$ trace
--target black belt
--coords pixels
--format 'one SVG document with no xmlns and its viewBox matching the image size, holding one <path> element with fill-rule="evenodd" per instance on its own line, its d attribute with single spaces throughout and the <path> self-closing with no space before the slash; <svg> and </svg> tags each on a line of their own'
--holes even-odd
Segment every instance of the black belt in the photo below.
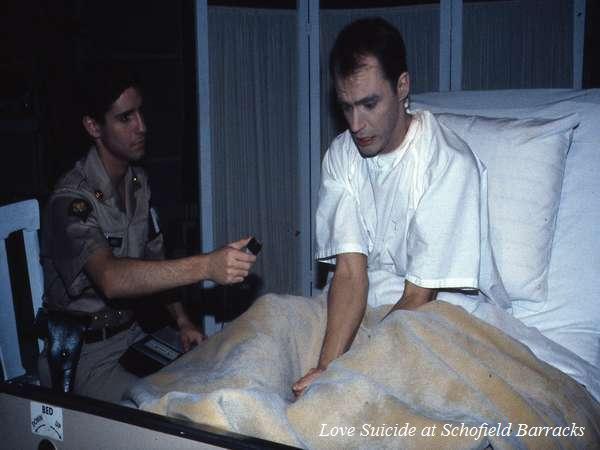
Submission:
<svg viewBox="0 0 600 450">
<path fill-rule="evenodd" d="M 99 329 L 91 330 L 87 330 L 84 334 L 84 343 L 89 344 L 94 343 L 108 339 L 117 334 L 121 332 L 130 328 L 134 321 L 130 321 L 120 325 L 113 327 L 104 327 Z"/>
</svg>

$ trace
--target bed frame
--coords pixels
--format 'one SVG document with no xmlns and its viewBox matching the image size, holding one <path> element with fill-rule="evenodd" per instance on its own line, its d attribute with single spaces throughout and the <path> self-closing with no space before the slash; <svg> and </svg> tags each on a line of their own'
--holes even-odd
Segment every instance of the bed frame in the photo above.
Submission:
<svg viewBox="0 0 600 450">
<path fill-rule="evenodd" d="M 2 448 L 13 449 L 63 449 L 67 450 L 96 449 L 142 449 L 149 450 L 210 449 L 224 448 L 231 449 L 292 449 L 292 447 L 260 439 L 222 431 L 215 428 L 142 411 L 77 395 L 56 393 L 41 387 L 21 382 L 8 382 L 0 384 L 0 407 Z"/>
</svg>

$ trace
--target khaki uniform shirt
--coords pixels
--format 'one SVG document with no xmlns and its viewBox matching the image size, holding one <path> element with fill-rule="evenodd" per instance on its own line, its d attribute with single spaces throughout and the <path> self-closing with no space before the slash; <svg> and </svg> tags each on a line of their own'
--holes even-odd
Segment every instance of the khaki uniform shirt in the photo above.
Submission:
<svg viewBox="0 0 600 450">
<path fill-rule="evenodd" d="M 92 327 L 118 325 L 132 319 L 132 311 L 127 309 L 127 302 L 123 300 L 108 302 L 95 287 L 83 269 L 88 258 L 100 248 L 110 248 L 116 257 L 164 259 L 163 239 L 156 215 L 150 207 L 150 192 L 147 176 L 143 169 L 130 167 L 125 176 L 125 212 L 119 208 L 120 202 L 96 150 L 93 146 L 85 157 L 77 162 L 74 168 L 61 178 L 50 198 L 43 215 L 42 230 L 41 260 L 44 271 L 45 291 L 44 301 L 50 308 L 89 313 L 96 318 L 103 317 L 109 322 Z"/>
</svg>

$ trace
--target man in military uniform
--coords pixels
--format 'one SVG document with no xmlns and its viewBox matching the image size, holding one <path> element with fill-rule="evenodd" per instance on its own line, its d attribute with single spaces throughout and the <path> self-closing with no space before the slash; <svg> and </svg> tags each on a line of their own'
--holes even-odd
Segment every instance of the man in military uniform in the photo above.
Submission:
<svg viewBox="0 0 600 450">
<path fill-rule="evenodd" d="M 243 282 L 256 258 L 243 250 L 249 239 L 241 239 L 213 252 L 172 260 L 164 260 L 163 238 L 154 209 L 149 206 L 151 196 L 147 176 L 143 169 L 135 165 L 145 153 L 146 126 L 142 112 L 143 97 L 137 80 L 124 68 L 104 66 L 101 72 L 92 73 L 86 80 L 85 111 L 83 115 L 83 125 L 94 144 L 83 159 L 59 181 L 45 208 L 42 227 L 42 262 L 45 280 L 45 307 L 62 315 L 84 317 L 90 320 L 83 337 L 83 345 L 74 383 L 74 392 L 115 402 L 137 377 L 121 367 L 117 362 L 129 346 L 145 335 L 133 318 L 133 307 L 150 301 L 153 294 L 204 280 L 212 280 L 220 284 Z M 203 340 L 204 336 L 187 316 L 182 305 L 176 301 L 168 306 L 178 326 L 184 350 Z M 40 378 L 47 384 L 48 373 L 42 356 L 40 360 Z"/>
</svg>

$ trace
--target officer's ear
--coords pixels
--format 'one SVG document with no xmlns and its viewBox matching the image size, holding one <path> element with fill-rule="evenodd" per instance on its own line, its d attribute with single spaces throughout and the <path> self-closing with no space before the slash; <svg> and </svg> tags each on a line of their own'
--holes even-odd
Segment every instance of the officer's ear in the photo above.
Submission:
<svg viewBox="0 0 600 450">
<path fill-rule="evenodd" d="M 94 139 L 100 138 L 101 133 L 101 129 L 99 123 L 95 119 L 87 115 L 82 117 L 82 123 L 88 134 Z"/>
</svg>

